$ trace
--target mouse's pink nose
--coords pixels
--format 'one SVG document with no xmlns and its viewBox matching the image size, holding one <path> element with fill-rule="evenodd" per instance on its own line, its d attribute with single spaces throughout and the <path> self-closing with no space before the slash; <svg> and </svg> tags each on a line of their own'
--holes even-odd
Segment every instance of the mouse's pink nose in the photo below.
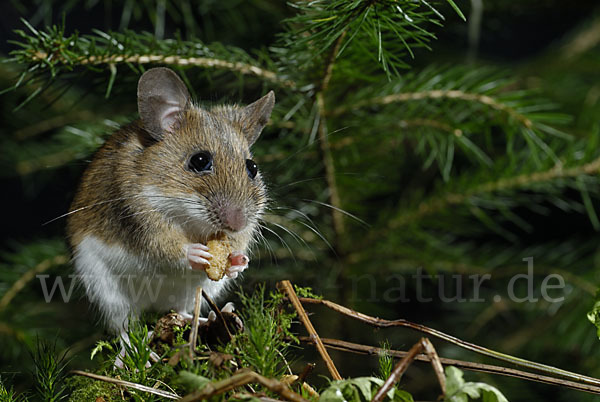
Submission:
<svg viewBox="0 0 600 402">
<path fill-rule="evenodd" d="M 246 217 L 242 209 L 238 207 L 231 206 L 225 209 L 224 220 L 225 225 L 230 229 L 234 231 L 240 231 L 246 226 L 247 222 Z"/>
</svg>

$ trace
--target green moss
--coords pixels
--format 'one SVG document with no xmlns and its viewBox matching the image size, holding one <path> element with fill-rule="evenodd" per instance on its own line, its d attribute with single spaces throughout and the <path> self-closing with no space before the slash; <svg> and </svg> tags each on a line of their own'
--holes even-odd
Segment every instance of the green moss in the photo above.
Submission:
<svg viewBox="0 0 600 402">
<path fill-rule="evenodd" d="M 121 400 L 119 388 L 115 385 L 105 382 L 91 379 L 86 377 L 78 376 L 72 376 L 66 380 L 67 386 L 72 390 L 68 402 L 86 402 L 95 401 L 99 398 L 101 398 L 106 402 L 119 401 Z"/>
</svg>

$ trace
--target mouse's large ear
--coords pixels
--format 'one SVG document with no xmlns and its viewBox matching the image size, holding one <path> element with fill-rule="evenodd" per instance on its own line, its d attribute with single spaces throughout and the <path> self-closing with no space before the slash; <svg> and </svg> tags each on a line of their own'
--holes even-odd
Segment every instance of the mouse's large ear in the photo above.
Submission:
<svg viewBox="0 0 600 402">
<path fill-rule="evenodd" d="M 190 97 L 189 93 L 185 85 L 177 75 L 171 69 L 160 67 L 148 70 L 139 78 L 137 93 L 138 112 L 145 128 L 155 139 L 160 140 L 164 135 L 164 133 L 172 129 L 177 117 L 181 111 L 185 109 L 188 104 Z"/>
<path fill-rule="evenodd" d="M 275 103 L 275 96 L 273 91 L 270 91 L 269 93 L 253 103 L 241 109 L 241 117 L 240 121 L 242 126 L 242 129 L 245 135 L 249 145 L 252 145 L 258 138 L 263 129 L 268 122 Z"/>
</svg>

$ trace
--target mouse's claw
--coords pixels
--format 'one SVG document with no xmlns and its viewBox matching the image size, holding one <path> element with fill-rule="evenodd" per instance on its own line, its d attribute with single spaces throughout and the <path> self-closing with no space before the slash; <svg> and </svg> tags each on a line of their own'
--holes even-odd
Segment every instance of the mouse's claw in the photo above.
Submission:
<svg viewBox="0 0 600 402">
<path fill-rule="evenodd" d="M 177 313 L 180 314 L 186 322 L 192 323 L 193 317 L 193 315 L 184 311 L 181 311 Z M 210 319 L 202 317 L 198 317 L 198 322 L 200 325 L 204 325 Z"/>
<path fill-rule="evenodd" d="M 147 368 L 148 367 L 150 367 L 150 362 L 151 361 L 155 363 L 156 363 L 160 361 L 160 358 L 158 354 L 153 351 L 151 351 L 149 358 L 149 360 L 151 360 L 146 363 Z"/>
<path fill-rule="evenodd" d="M 235 310 L 235 306 L 233 302 L 229 302 L 225 304 L 221 309 L 222 312 L 231 313 L 233 313 Z"/>
<path fill-rule="evenodd" d="M 238 274 L 248 268 L 249 259 L 244 253 L 235 251 L 230 254 L 229 258 L 231 265 L 225 272 L 228 278 L 233 279 L 237 278 Z"/>
<path fill-rule="evenodd" d="M 213 256 L 208 252 L 208 248 L 205 244 L 198 243 L 186 245 L 186 256 L 189 263 L 192 269 L 197 270 L 205 270 L 210 264 L 210 260 Z"/>
</svg>

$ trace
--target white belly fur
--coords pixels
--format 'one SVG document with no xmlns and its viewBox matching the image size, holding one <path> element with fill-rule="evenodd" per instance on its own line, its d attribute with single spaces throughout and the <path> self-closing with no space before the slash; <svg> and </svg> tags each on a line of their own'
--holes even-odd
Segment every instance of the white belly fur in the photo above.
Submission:
<svg viewBox="0 0 600 402">
<path fill-rule="evenodd" d="M 74 265 L 79 280 L 84 286 L 90 301 L 97 306 L 103 318 L 111 330 L 118 332 L 126 328 L 129 315 L 135 317 L 145 310 L 164 311 L 173 310 L 192 314 L 196 287 L 201 286 L 214 300 L 226 291 L 226 284 L 232 281 L 225 278 L 217 282 L 208 279 L 205 273 L 193 271 L 183 257 L 179 266 L 169 267 L 161 266 L 159 262 L 154 264 L 141 256 L 131 253 L 119 246 L 106 244 L 94 236 L 88 235 L 76 246 L 74 254 Z"/>
</svg>

